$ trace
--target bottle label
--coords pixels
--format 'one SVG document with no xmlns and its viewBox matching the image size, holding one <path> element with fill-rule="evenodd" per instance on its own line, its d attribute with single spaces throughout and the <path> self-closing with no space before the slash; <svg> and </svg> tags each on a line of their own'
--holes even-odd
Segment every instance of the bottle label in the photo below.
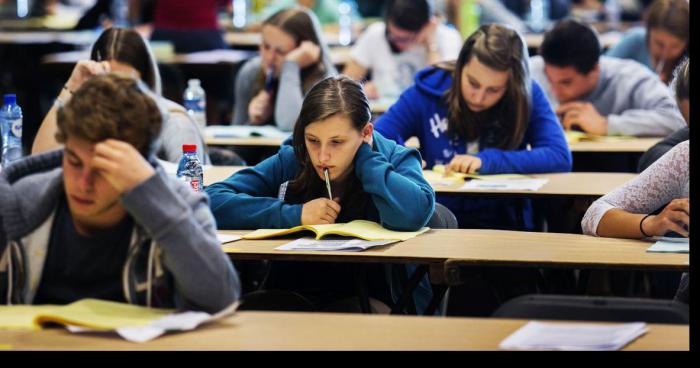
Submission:
<svg viewBox="0 0 700 368">
<path fill-rule="evenodd" d="M 18 119 L 13 121 L 11 125 L 11 129 L 12 135 L 13 135 L 17 138 L 21 138 L 22 136 L 22 119 Z"/>
<path fill-rule="evenodd" d="M 190 182 L 191 187 L 197 192 L 199 192 L 201 191 L 200 184 L 201 184 L 199 180 L 197 179 L 192 179 Z"/>
<path fill-rule="evenodd" d="M 186 110 L 200 111 L 204 111 L 205 109 L 205 103 L 204 99 L 188 99 L 190 100 L 185 100 L 184 103 Z"/>
</svg>

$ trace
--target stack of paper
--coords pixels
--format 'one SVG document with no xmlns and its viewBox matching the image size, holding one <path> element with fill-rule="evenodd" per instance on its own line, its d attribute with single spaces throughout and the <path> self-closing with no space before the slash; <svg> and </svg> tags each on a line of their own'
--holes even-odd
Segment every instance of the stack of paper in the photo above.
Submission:
<svg viewBox="0 0 700 368">
<path fill-rule="evenodd" d="M 239 138 L 260 137 L 286 139 L 292 134 L 291 133 L 282 131 L 275 127 L 271 126 L 242 126 L 239 125 L 235 126 L 209 126 L 205 128 L 205 136 L 211 138 Z"/>
<path fill-rule="evenodd" d="M 227 234 L 217 233 L 217 238 L 221 244 L 224 244 L 236 241 L 242 239 L 242 235 Z"/>
<path fill-rule="evenodd" d="M 490 180 L 486 181 L 482 180 L 471 180 L 463 185 L 460 189 L 471 190 L 487 190 L 522 191 L 537 191 L 548 182 L 548 179 L 507 179 L 505 180 Z"/>
<path fill-rule="evenodd" d="M 672 253 L 689 253 L 689 238 L 659 237 L 657 242 L 647 249 L 647 252 Z"/>
<path fill-rule="evenodd" d="M 304 225 L 298 226 L 288 229 L 259 229 L 253 232 L 243 235 L 243 239 L 253 240 L 262 239 L 285 235 L 308 230 L 314 232 L 317 240 L 327 235 L 333 235 L 353 237 L 371 241 L 380 240 L 389 240 L 404 241 L 417 236 L 429 230 L 427 226 L 415 232 L 404 232 L 388 230 L 375 222 L 364 220 L 355 220 L 348 223 L 327 224 L 313 225 Z"/>
<path fill-rule="evenodd" d="M 583 132 L 577 131 L 573 131 L 569 130 L 565 132 L 565 137 L 568 143 L 570 144 L 578 142 L 592 141 L 599 142 L 606 142 L 610 143 L 624 141 L 636 138 L 633 136 L 627 136 L 623 135 L 611 136 L 605 136 L 595 135 Z"/>
<path fill-rule="evenodd" d="M 498 347 L 504 349 L 527 350 L 592 350 L 596 351 L 619 350 L 640 336 L 647 332 L 647 324 L 641 322 L 610 325 L 596 325 L 580 323 L 575 324 L 569 323 L 553 323 L 529 322 L 505 339 Z"/>
<path fill-rule="evenodd" d="M 324 240 L 317 240 L 310 238 L 302 238 L 286 244 L 282 246 L 275 248 L 277 250 L 294 251 L 292 250 L 301 251 L 363 251 L 370 248 L 390 244 L 397 241 L 394 240 L 371 241 L 356 239 Z"/>
</svg>

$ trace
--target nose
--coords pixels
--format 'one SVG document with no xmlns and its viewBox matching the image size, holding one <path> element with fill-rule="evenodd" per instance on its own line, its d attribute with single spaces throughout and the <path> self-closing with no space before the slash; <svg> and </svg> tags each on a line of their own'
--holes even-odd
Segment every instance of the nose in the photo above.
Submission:
<svg viewBox="0 0 700 368">
<path fill-rule="evenodd" d="M 483 90 L 478 90 L 474 92 L 473 97 L 473 102 L 480 105 L 483 104 L 485 97 L 485 91 Z"/>
<path fill-rule="evenodd" d="M 94 170 L 85 168 L 81 171 L 78 183 L 79 185 L 79 189 L 84 193 L 89 193 L 93 190 L 94 186 L 94 180 L 95 174 Z"/>
<path fill-rule="evenodd" d="M 326 145 L 322 145 L 319 151 L 319 155 L 318 157 L 319 161 L 321 164 L 325 164 L 329 162 L 330 160 L 330 150 L 328 146 Z"/>
</svg>

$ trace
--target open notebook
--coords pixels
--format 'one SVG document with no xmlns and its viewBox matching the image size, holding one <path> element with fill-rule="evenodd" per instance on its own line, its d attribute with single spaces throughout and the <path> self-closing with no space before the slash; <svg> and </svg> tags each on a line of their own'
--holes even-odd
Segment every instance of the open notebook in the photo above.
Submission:
<svg viewBox="0 0 700 368">
<path fill-rule="evenodd" d="M 290 234 L 307 230 L 315 233 L 317 240 L 327 235 L 334 235 L 354 237 L 366 240 L 391 240 L 404 241 L 412 238 L 429 230 L 429 228 L 425 227 L 415 232 L 402 232 L 389 230 L 384 228 L 379 224 L 375 222 L 363 220 L 355 220 L 348 223 L 343 223 L 323 225 L 304 225 L 298 226 L 288 229 L 260 229 L 248 234 L 243 235 L 243 238 L 251 240 L 268 238 Z"/>
<path fill-rule="evenodd" d="M 616 142 L 629 140 L 636 138 L 632 136 L 616 135 L 618 136 L 603 136 L 595 135 L 579 131 L 566 130 L 565 133 L 565 138 L 569 144 L 579 142 L 591 141 L 598 142 Z"/>
<path fill-rule="evenodd" d="M 148 308 L 146 307 L 100 300 L 92 299 L 85 299 L 66 305 L 26 305 L 0 306 L 0 329 L 41 329 L 42 324 L 52 322 L 64 325 L 78 326 L 95 330 L 111 330 L 121 327 L 143 327 L 160 318 L 173 313 L 173 310 Z"/>
</svg>

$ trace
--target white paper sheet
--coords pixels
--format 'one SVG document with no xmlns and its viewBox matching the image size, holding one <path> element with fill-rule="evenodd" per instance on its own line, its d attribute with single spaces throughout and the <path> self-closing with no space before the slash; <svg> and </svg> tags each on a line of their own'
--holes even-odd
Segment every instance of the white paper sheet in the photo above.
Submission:
<svg viewBox="0 0 700 368">
<path fill-rule="evenodd" d="M 669 240 L 669 238 L 665 238 L 664 240 L 660 240 L 655 243 L 647 249 L 647 252 L 672 253 L 689 253 L 689 238 L 671 238 L 674 240 Z"/>
<path fill-rule="evenodd" d="M 150 325 L 142 327 L 126 327 L 118 328 L 113 331 L 99 331 L 76 326 L 67 325 L 66 328 L 72 333 L 116 333 L 123 338 L 128 341 L 139 343 L 146 342 L 156 338 L 169 331 L 188 331 L 193 330 L 204 324 L 210 323 L 228 316 L 234 314 L 240 303 L 237 301 L 214 315 L 204 312 L 197 312 L 189 311 L 167 315 L 151 323 Z"/>
<path fill-rule="evenodd" d="M 374 247 L 390 244 L 396 242 L 396 240 L 390 240 L 370 241 L 359 239 L 344 239 L 322 240 L 317 240 L 310 238 L 301 238 L 276 248 L 276 250 L 282 250 L 291 251 L 295 250 L 300 251 L 362 251 Z"/>
<path fill-rule="evenodd" d="M 469 180 L 460 188 L 467 190 L 487 190 L 522 191 L 524 190 L 529 191 L 535 191 L 539 189 L 548 182 L 548 179 L 508 179 L 504 180 Z"/>
<path fill-rule="evenodd" d="M 247 138 L 259 136 L 259 137 L 274 138 L 279 138 L 284 139 L 290 136 L 292 132 L 284 132 L 273 126 L 218 126 L 207 126 L 205 129 L 205 136 L 213 138 Z"/>
<path fill-rule="evenodd" d="M 220 243 L 224 244 L 236 241 L 242 239 L 242 235 L 233 235 L 223 234 L 217 233 L 217 237 Z"/>
<path fill-rule="evenodd" d="M 528 323 L 503 340 L 499 346 L 503 349 L 526 350 L 594 350 L 598 351 L 609 350 L 619 350 L 648 331 L 646 323 L 639 322 L 610 325 L 596 325 L 580 323 L 576 324 L 566 323 L 546 323 L 533 321 Z"/>
</svg>

